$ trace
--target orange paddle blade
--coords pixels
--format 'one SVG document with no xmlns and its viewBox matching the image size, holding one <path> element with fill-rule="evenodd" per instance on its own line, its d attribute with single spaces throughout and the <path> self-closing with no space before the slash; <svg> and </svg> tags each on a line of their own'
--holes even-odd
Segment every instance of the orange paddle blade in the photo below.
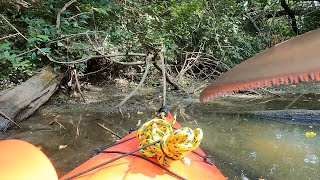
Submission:
<svg viewBox="0 0 320 180">
<path fill-rule="evenodd" d="M 29 143 L 19 140 L 4 140 L 0 142 L 0 151 L 1 149 L 0 158 L 0 179 L 3 180 L 58 180 L 58 178 L 55 170 L 49 159 L 36 147 Z"/>
<path fill-rule="evenodd" d="M 209 101 L 215 97 L 227 94 L 232 94 L 241 90 L 254 89 L 258 87 L 275 85 L 280 84 L 286 84 L 290 82 L 297 83 L 303 81 L 315 80 L 320 81 L 320 29 L 317 29 L 276 45 L 276 46 L 266 50 L 243 62 L 231 69 L 212 82 L 208 87 L 203 90 L 200 96 L 200 101 L 203 102 Z"/>
</svg>

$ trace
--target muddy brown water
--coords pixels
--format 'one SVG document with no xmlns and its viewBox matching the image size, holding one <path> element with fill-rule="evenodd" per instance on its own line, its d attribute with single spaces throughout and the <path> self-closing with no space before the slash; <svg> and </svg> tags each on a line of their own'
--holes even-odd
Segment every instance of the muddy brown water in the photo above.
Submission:
<svg viewBox="0 0 320 180">
<path fill-rule="evenodd" d="M 216 165 L 228 179 L 256 179 L 260 178 L 273 179 L 318 179 L 320 175 L 320 125 L 315 124 L 311 125 L 292 124 L 276 121 L 236 115 L 230 115 L 223 113 L 214 113 L 215 107 L 209 107 L 212 105 L 197 105 L 186 107 L 184 113 L 180 114 L 178 110 L 178 121 L 183 126 L 188 126 L 193 128 L 198 127 L 202 128 L 204 132 L 204 138 L 201 146 L 206 153 L 212 156 Z M 118 139 L 99 126 L 98 123 L 102 124 L 123 136 L 127 134 L 130 128 L 136 128 L 139 122 L 144 123 L 153 116 L 154 112 L 144 112 L 140 115 L 135 112 L 124 113 L 124 118 L 119 114 L 111 114 L 105 118 L 104 113 L 84 111 L 76 112 L 54 112 L 45 113 L 42 110 L 25 121 L 21 123 L 22 130 L 12 130 L 6 133 L 0 134 L 0 139 L 21 139 L 32 143 L 43 150 L 53 163 L 60 177 L 85 161 L 94 153 L 94 149 L 104 147 L 113 144 Z M 306 137 L 305 133 L 311 131 L 318 134 L 314 137 Z"/>
</svg>

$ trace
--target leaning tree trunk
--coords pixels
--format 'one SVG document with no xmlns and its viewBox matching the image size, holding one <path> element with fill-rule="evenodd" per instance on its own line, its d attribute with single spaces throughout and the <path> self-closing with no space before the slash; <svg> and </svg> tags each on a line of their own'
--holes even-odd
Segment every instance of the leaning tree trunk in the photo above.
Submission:
<svg viewBox="0 0 320 180">
<path fill-rule="evenodd" d="M 12 89 L 5 90 L 0 92 L 0 130 L 6 131 L 8 127 L 25 119 L 37 110 L 41 105 L 45 103 L 58 88 L 59 84 L 59 78 L 57 74 L 53 73 L 53 69 L 51 67 L 47 67 L 42 70 L 38 75 L 33 76 L 33 77 Z"/>
</svg>

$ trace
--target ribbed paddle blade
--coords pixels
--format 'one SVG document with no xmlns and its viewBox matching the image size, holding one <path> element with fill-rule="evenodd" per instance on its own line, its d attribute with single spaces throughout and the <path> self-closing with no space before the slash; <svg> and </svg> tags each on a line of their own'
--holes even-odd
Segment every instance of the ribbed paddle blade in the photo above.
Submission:
<svg viewBox="0 0 320 180">
<path fill-rule="evenodd" d="M 256 55 L 241 63 L 223 74 L 215 80 L 206 88 L 202 92 L 200 96 L 200 101 L 203 102 L 209 101 L 215 97 L 227 94 L 232 94 L 241 90 L 254 89 L 259 87 L 276 85 L 279 84 L 286 84 L 291 82 L 296 83 L 303 81 L 320 80 L 320 29 L 317 29 L 283 42 Z"/>
</svg>

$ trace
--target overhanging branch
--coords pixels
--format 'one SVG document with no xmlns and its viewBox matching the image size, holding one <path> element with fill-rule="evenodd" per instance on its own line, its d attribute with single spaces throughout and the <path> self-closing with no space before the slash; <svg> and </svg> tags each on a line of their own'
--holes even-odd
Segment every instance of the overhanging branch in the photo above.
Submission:
<svg viewBox="0 0 320 180">
<path fill-rule="evenodd" d="M 286 2 L 286 0 L 281 0 L 281 5 L 285 11 L 288 15 L 291 20 L 291 25 L 293 30 L 297 35 L 298 33 L 297 23 L 294 12 L 291 10 Z"/>
</svg>

